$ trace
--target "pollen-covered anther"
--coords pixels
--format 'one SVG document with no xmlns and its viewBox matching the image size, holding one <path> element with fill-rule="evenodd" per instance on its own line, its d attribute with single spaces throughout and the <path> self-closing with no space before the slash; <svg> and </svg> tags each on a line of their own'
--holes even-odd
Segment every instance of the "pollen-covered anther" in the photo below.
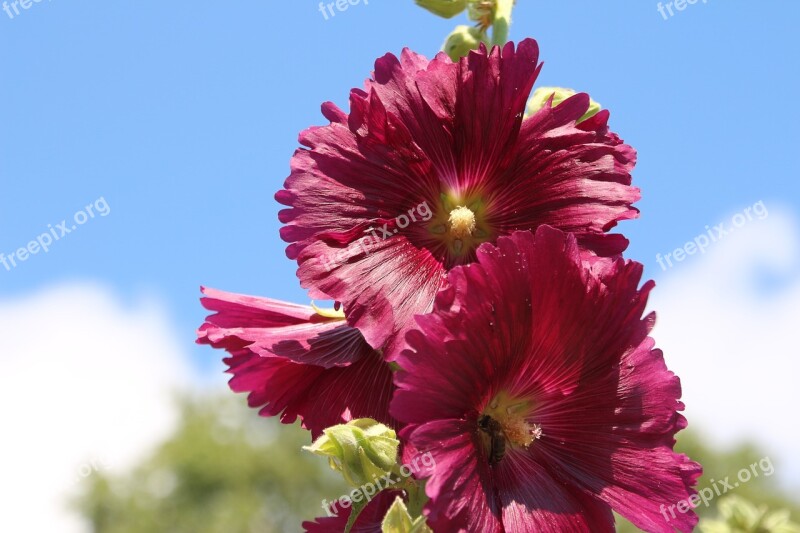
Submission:
<svg viewBox="0 0 800 533">
<path fill-rule="evenodd" d="M 476 220 L 474 212 L 465 206 L 458 206 L 449 213 L 449 220 L 448 222 L 449 230 L 452 236 L 458 239 L 471 236 L 476 229 Z"/>
<path fill-rule="evenodd" d="M 541 427 L 537 424 L 531 424 L 521 417 L 515 416 L 507 416 L 501 423 L 506 437 L 510 442 L 519 446 L 527 448 L 536 440 L 542 436 L 542 432 Z"/>
</svg>

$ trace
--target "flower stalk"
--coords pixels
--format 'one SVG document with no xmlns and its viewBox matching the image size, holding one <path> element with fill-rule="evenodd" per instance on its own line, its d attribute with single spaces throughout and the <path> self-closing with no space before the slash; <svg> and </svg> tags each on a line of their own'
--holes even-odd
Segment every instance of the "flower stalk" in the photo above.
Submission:
<svg viewBox="0 0 800 533">
<path fill-rule="evenodd" d="M 508 41 L 511 22 L 512 12 L 516 0 L 495 0 L 495 4 L 493 18 L 492 41 L 493 45 L 503 46 Z"/>
</svg>

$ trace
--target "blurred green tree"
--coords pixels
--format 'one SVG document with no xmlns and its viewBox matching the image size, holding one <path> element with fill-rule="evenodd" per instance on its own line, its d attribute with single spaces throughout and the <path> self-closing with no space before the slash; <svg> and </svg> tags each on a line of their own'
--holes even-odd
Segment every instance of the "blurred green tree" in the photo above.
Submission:
<svg viewBox="0 0 800 533">
<path fill-rule="evenodd" d="M 261 418 L 244 406 L 241 398 L 225 395 L 203 398 L 184 398 L 179 401 L 181 414 L 180 422 L 174 434 L 157 448 L 141 465 L 118 477 L 98 472 L 82 484 L 83 492 L 76 498 L 76 505 L 95 533 L 261 533 L 301 531 L 300 522 L 323 514 L 321 503 L 324 497 L 329 501 L 347 493 L 347 488 L 340 476 L 331 471 L 326 462 L 301 450 L 301 446 L 310 444 L 310 434 L 297 426 L 284 426 L 275 420 Z"/>
</svg>

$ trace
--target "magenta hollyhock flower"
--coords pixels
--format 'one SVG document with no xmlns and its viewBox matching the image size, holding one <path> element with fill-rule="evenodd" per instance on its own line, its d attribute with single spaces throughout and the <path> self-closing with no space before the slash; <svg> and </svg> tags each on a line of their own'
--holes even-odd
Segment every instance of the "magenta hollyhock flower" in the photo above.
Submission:
<svg viewBox="0 0 800 533">
<path fill-rule="evenodd" d="M 685 426 L 679 379 L 669 371 L 649 335 L 655 315 L 642 316 L 652 281 L 638 289 L 643 265 L 618 259 L 595 258 L 583 264 L 576 238 L 544 225 L 535 233 L 519 232 L 479 248 L 476 263 L 450 271 L 449 286 L 438 294 L 432 314 L 416 318 L 419 326 L 406 334 L 407 347 L 395 361 L 403 368 L 394 376 L 398 387 L 390 410 L 406 426 L 400 436 L 411 445 L 406 448 L 431 452 L 436 464 L 421 473 L 431 500 L 425 509 L 434 531 L 516 532 L 614 532 L 613 509 L 647 532 L 690 531 L 698 520 L 692 510 L 674 518 L 663 510 L 695 494 L 694 486 L 702 468 L 674 450 L 674 434 Z"/>
<path fill-rule="evenodd" d="M 591 103 L 588 94 L 577 94 L 554 108 L 548 105 L 528 119 L 523 119 L 526 102 L 540 70 L 538 44 L 530 38 L 519 43 L 475 51 L 455 64 L 443 52 L 430 61 L 406 48 L 399 59 L 390 54 L 379 59 L 365 89 L 351 90 L 349 115 L 328 101 L 321 108 L 330 125 L 310 128 L 300 135 L 301 148 L 291 160 L 291 175 L 275 199 L 290 208 L 280 212 L 282 238 L 288 242 L 287 255 L 298 262 L 301 282 L 314 298 L 342 301 L 350 324 L 359 328 L 372 346 L 381 347 L 389 337 L 413 323 L 413 315 L 428 311 L 450 268 L 474 261 L 477 246 L 517 230 L 533 230 L 544 223 L 576 234 L 580 246 L 602 256 L 619 253 L 628 245 L 623 236 L 605 233 L 619 221 L 638 216 L 631 204 L 640 198 L 638 189 L 630 186 L 636 152 L 608 128 L 607 110 L 579 123 Z"/>
<path fill-rule="evenodd" d="M 350 533 L 382 533 L 382 520 L 398 496 L 405 497 L 403 491 L 385 490 L 377 494 L 359 514 Z M 348 507 L 343 509 L 339 507 L 329 513 L 334 515 L 317 518 L 314 522 L 306 521 L 302 525 L 306 533 L 341 533 L 345 530 L 353 507 Z"/>
<path fill-rule="evenodd" d="M 316 439 L 325 428 L 357 418 L 371 418 L 393 426 L 395 421 L 389 416 L 388 408 L 394 389 L 391 370 L 380 354 L 368 345 L 359 331 L 347 325 L 345 319 L 321 316 L 314 308 L 263 298 L 228 293 L 202 287 L 204 307 L 213 312 L 198 331 L 198 342 L 227 350 L 231 357 L 224 359 L 231 374 L 230 387 L 235 392 L 247 392 L 249 406 L 259 408 L 262 416 L 280 416 L 283 423 L 292 423 L 300 416 L 303 425 Z"/>
</svg>

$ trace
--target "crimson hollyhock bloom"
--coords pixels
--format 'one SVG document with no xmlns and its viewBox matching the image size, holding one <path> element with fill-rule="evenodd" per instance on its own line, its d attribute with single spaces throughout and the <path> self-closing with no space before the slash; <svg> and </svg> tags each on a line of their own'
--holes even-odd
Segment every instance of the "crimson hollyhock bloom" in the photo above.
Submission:
<svg viewBox="0 0 800 533">
<path fill-rule="evenodd" d="M 647 532 L 690 531 L 698 519 L 692 511 L 673 518 L 661 510 L 693 495 L 701 467 L 673 451 L 675 433 L 685 427 L 679 379 L 666 368 L 662 355 L 649 336 L 655 315 L 642 316 L 652 281 L 637 289 L 643 271 L 639 263 L 597 257 L 583 265 L 575 238 L 544 225 L 536 233 L 518 232 L 479 249 L 476 263 L 450 271 L 449 284 L 437 297 L 432 314 L 418 317 L 418 327 L 406 335 L 407 347 L 395 361 L 403 368 L 394 375 L 398 386 L 390 413 L 408 425 L 400 434 L 409 449 L 430 451 L 436 464 L 422 473 L 431 500 L 425 508 L 434 531 L 517 532 L 614 532 L 613 509 Z"/>
<path fill-rule="evenodd" d="M 314 298 L 342 301 L 350 324 L 360 329 L 372 346 L 381 347 L 399 331 L 412 324 L 414 314 L 427 312 L 449 269 L 475 260 L 476 247 L 517 230 L 533 230 L 544 223 L 576 234 L 580 246 L 600 255 L 618 254 L 628 245 L 623 236 L 605 233 L 619 221 L 638 216 L 631 204 L 639 198 L 639 190 L 630 186 L 636 152 L 609 130 L 607 110 L 577 124 L 590 106 L 589 95 L 578 94 L 553 108 L 549 105 L 523 121 L 526 102 L 540 70 L 538 44 L 532 39 L 477 51 L 455 64 L 443 52 L 430 61 L 406 48 L 399 59 L 390 54 L 378 59 L 364 90 L 351 90 L 349 115 L 328 101 L 321 108 L 330 125 L 306 129 L 298 139 L 303 146 L 291 160 L 291 174 L 275 199 L 290 208 L 280 212 L 282 238 L 288 242 L 287 256 L 298 261 L 301 282 Z"/>
<path fill-rule="evenodd" d="M 303 426 L 311 431 L 313 438 L 317 438 L 325 428 L 357 418 L 370 418 L 392 425 L 394 421 L 389 415 L 388 408 L 394 389 L 391 371 L 379 352 L 371 348 L 357 330 L 347 325 L 344 318 L 322 316 L 314 308 L 263 298 L 228 293 L 203 287 L 202 305 L 216 314 L 210 315 L 198 331 L 198 343 L 228 350 L 230 356 L 224 360 L 233 376 L 229 385 L 234 392 L 247 392 L 249 406 L 259 408 L 262 416 L 280 416 L 283 423 L 293 423 L 299 415 Z"/>
</svg>

